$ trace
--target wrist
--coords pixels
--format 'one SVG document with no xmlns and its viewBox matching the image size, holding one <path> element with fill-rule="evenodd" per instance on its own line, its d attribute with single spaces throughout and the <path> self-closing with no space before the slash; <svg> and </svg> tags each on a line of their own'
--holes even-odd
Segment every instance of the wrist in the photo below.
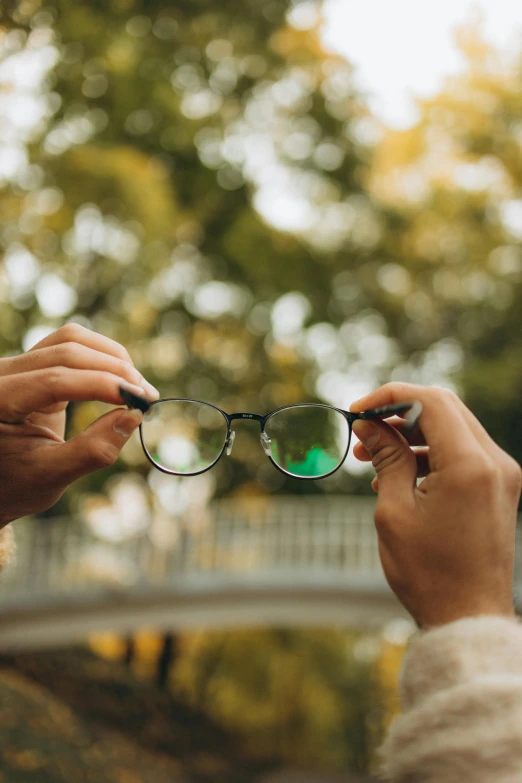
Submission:
<svg viewBox="0 0 522 783">
<path fill-rule="evenodd" d="M 448 608 L 448 609 L 426 614 L 420 619 L 415 619 L 420 630 L 427 630 L 436 628 L 466 619 L 489 616 L 501 617 L 512 619 L 517 617 L 512 597 L 509 601 L 492 603 L 488 602 L 471 606 L 459 608 Z"/>
</svg>

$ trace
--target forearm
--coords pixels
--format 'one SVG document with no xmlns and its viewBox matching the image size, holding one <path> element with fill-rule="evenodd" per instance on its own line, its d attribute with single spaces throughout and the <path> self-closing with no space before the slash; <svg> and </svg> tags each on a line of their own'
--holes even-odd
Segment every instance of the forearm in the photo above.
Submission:
<svg viewBox="0 0 522 783">
<path fill-rule="evenodd" d="M 522 779 L 522 626 L 519 621 L 500 617 L 485 616 L 462 620 L 416 635 L 407 651 L 401 672 L 400 685 L 403 714 L 396 719 L 379 753 L 382 779 L 396 783 L 460 783 L 464 781 L 506 783 Z"/>
</svg>

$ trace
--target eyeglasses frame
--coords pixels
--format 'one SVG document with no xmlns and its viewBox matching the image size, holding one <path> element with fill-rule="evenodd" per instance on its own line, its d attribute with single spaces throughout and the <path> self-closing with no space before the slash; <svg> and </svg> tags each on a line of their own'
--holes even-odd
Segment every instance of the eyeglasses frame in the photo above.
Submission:
<svg viewBox="0 0 522 783">
<path fill-rule="evenodd" d="M 274 415 L 284 410 L 303 407 L 316 407 L 329 409 L 341 414 L 347 422 L 349 434 L 347 447 L 341 460 L 334 470 L 317 477 L 298 476 L 280 467 L 264 449 L 268 458 L 275 468 L 285 475 L 298 480 L 321 480 L 330 476 L 342 466 L 348 454 L 351 442 L 353 422 L 357 420 L 369 420 L 377 418 L 386 418 L 396 414 L 404 414 L 405 424 L 403 431 L 407 435 L 416 429 L 422 410 L 422 404 L 418 401 L 412 401 L 392 404 L 357 413 L 348 411 L 332 406 L 320 403 L 300 403 L 282 406 L 263 416 L 259 414 L 242 412 L 229 414 L 210 402 L 189 398 L 163 398 L 150 402 L 140 397 L 121 386 L 118 389 L 122 399 L 130 409 L 138 409 L 145 413 L 157 404 L 170 401 L 199 403 L 212 407 L 224 417 L 227 427 L 227 432 L 224 444 L 217 458 L 208 466 L 204 469 L 193 473 L 182 473 L 170 470 L 156 463 L 148 451 L 144 441 L 142 423 L 138 426 L 141 444 L 146 457 L 153 466 L 166 474 L 184 477 L 190 477 L 203 474 L 215 466 L 234 439 L 235 433 L 231 428 L 233 420 L 254 420 L 260 423 L 261 434 L 265 433 L 266 422 Z"/>
</svg>

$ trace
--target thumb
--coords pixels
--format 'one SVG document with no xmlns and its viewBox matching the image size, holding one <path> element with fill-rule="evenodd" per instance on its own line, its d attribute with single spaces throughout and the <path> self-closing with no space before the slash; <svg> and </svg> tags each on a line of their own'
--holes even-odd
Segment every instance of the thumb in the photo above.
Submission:
<svg viewBox="0 0 522 783">
<path fill-rule="evenodd" d="M 67 485 L 87 474 L 96 471 L 113 464 L 119 456 L 121 450 L 143 419 L 143 413 L 137 409 L 129 410 L 119 408 L 100 417 L 83 431 L 59 447 L 53 450 L 53 454 L 59 463 L 55 467 L 56 473 L 60 474 Z"/>
<path fill-rule="evenodd" d="M 416 485 L 417 471 L 417 462 L 414 454 L 406 440 L 396 429 L 381 421 L 356 420 L 353 425 L 353 431 L 362 443 L 372 459 L 372 464 L 377 474 L 378 481 L 372 482 L 372 486 L 379 491 L 379 505 L 385 508 L 402 508 L 413 501 L 413 490 Z"/>
</svg>

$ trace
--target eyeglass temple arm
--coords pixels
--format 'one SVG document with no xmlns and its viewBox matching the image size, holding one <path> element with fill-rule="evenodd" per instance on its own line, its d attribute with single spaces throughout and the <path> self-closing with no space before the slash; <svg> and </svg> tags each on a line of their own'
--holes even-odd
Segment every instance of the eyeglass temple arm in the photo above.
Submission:
<svg viewBox="0 0 522 783">
<path fill-rule="evenodd" d="M 134 409 L 138 409 L 145 413 L 148 411 L 151 406 L 151 404 L 144 399 L 134 394 L 128 390 L 121 386 L 118 387 L 120 395 L 122 399 L 129 408 Z"/>
<path fill-rule="evenodd" d="M 386 418 L 396 414 L 405 414 L 404 418 L 406 422 L 405 431 L 410 432 L 417 426 L 422 410 L 422 404 L 418 401 L 410 401 L 412 402 L 398 403 L 389 405 L 357 413 L 351 413 L 353 420 L 360 419 Z"/>
</svg>

